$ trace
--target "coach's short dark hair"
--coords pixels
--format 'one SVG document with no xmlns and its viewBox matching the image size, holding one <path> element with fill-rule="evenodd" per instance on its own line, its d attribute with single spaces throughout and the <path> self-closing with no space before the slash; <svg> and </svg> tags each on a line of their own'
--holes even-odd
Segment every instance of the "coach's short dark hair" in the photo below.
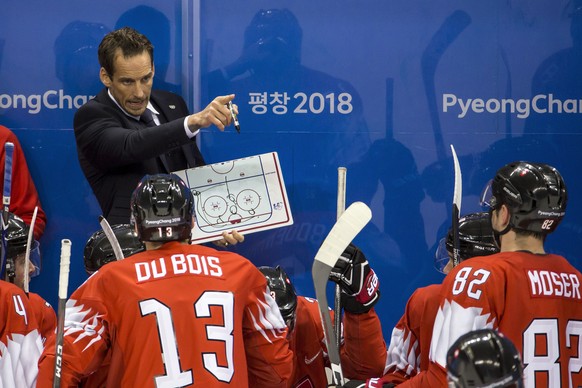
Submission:
<svg viewBox="0 0 582 388">
<path fill-rule="evenodd" d="M 106 35 L 101 42 L 98 49 L 98 57 L 101 68 L 102 66 L 110 77 L 114 74 L 114 61 L 117 49 L 121 49 L 123 56 L 127 58 L 142 54 L 145 50 L 150 54 L 152 66 L 154 62 L 154 47 L 147 37 L 131 27 L 124 27 L 111 32 Z"/>
</svg>

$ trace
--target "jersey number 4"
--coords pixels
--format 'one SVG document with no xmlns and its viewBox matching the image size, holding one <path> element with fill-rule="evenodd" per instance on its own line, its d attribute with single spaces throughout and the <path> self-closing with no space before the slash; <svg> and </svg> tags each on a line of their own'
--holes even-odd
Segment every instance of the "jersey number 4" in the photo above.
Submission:
<svg viewBox="0 0 582 388">
<path fill-rule="evenodd" d="M 234 298 L 232 293 L 228 292 L 206 291 L 201 296 L 194 304 L 194 310 L 197 318 L 210 318 L 210 306 L 222 306 L 224 322 L 223 326 L 210 325 L 206 327 L 207 340 L 220 341 L 224 343 L 227 360 L 227 366 L 222 367 L 218 365 L 216 353 L 203 353 L 203 362 L 206 369 L 222 382 L 230 382 L 234 373 L 233 360 L 233 320 Z M 139 303 L 142 316 L 155 314 L 162 353 L 161 357 L 165 365 L 166 374 L 155 378 L 156 387 L 173 387 L 184 386 L 193 384 L 193 374 L 191 369 L 182 372 L 171 311 L 169 307 L 155 299 L 147 299 Z"/>
</svg>

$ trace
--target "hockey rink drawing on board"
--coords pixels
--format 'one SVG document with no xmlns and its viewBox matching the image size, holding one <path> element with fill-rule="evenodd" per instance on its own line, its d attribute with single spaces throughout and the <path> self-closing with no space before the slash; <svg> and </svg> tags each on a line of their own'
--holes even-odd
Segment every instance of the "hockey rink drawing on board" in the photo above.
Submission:
<svg viewBox="0 0 582 388">
<path fill-rule="evenodd" d="M 246 234 L 293 224 L 292 216 L 288 201 L 277 153 L 273 152 L 174 172 L 183 179 L 193 193 L 195 206 L 196 224 L 192 232 L 192 243 L 201 243 L 216 240 L 222 238 L 222 232 L 235 229 L 241 233 Z"/>
</svg>

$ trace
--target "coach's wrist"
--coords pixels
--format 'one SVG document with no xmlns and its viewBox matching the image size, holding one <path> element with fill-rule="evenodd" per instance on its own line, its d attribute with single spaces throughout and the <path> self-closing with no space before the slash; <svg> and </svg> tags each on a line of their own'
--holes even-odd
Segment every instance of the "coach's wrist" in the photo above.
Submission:
<svg viewBox="0 0 582 388">
<path fill-rule="evenodd" d="M 186 135 L 190 138 L 192 138 L 197 135 L 201 127 L 201 126 L 197 124 L 196 120 L 193 116 L 195 115 L 188 115 L 184 120 L 184 125 L 186 133 Z"/>
</svg>

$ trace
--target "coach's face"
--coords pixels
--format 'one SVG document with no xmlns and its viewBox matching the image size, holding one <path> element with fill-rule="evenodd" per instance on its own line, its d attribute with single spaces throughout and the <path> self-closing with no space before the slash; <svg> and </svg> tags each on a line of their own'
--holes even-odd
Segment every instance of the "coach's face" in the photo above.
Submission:
<svg viewBox="0 0 582 388">
<path fill-rule="evenodd" d="M 149 54 L 146 50 L 141 54 L 130 57 L 124 57 L 119 48 L 114 63 L 114 74 L 108 74 L 103 67 L 100 71 L 100 78 L 103 84 L 108 88 L 115 99 L 122 108 L 128 113 L 135 116 L 139 116 L 145 111 L 150 97 L 153 82 L 154 72 L 154 67 Z"/>
</svg>

